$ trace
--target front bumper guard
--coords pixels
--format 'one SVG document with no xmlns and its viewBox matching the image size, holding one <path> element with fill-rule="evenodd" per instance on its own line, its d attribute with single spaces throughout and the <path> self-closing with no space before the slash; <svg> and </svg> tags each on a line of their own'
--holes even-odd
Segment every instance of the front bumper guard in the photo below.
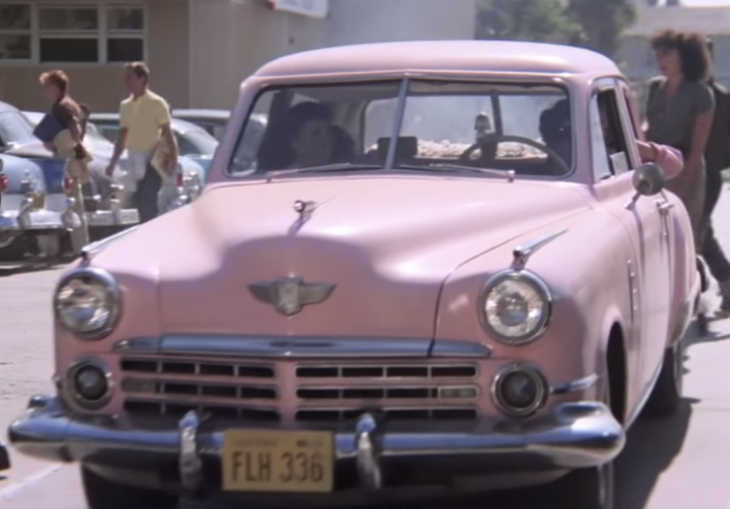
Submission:
<svg viewBox="0 0 730 509">
<path fill-rule="evenodd" d="M 20 234 L 26 232 L 55 230 L 64 231 L 80 226 L 80 219 L 74 208 L 75 201 L 71 198 L 67 198 L 63 212 L 59 212 L 46 209 L 33 209 L 33 201 L 29 198 L 22 200 L 20 209 L 0 212 L 0 233 L 15 233 Z"/>
<path fill-rule="evenodd" d="M 389 432 L 386 425 L 379 423 L 375 415 L 367 413 L 360 417 L 353 431 L 334 433 L 334 445 L 336 461 L 355 461 L 360 485 L 375 491 L 383 487 L 383 472 L 381 464 L 391 458 L 408 459 L 421 463 L 441 457 L 465 456 L 498 462 L 505 457 L 524 456 L 527 468 L 536 455 L 556 469 L 572 469 L 598 466 L 611 461 L 622 451 L 625 441 L 625 432 L 605 404 L 594 402 L 572 402 L 556 404 L 546 417 L 522 422 L 509 421 L 508 425 L 491 427 L 481 432 L 448 432 L 432 431 L 410 432 Z M 115 418 L 76 417 L 69 414 L 59 399 L 54 397 L 37 396 L 32 398 L 25 414 L 10 425 L 8 434 L 11 444 L 23 454 L 49 460 L 70 462 L 117 453 L 138 454 L 163 460 L 177 459 L 182 489 L 199 490 L 203 477 L 203 458 L 221 459 L 224 430 L 205 430 L 204 421 L 198 413 L 191 411 L 180 420 L 177 426 L 162 430 L 133 429 Z"/>
</svg>

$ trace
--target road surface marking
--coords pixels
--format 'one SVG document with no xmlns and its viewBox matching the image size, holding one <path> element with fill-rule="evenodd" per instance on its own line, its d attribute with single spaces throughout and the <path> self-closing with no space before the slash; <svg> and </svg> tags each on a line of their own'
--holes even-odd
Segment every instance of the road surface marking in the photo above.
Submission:
<svg viewBox="0 0 730 509">
<path fill-rule="evenodd" d="M 36 473 L 31 475 L 4 488 L 0 489 L 0 500 L 8 499 L 17 493 L 30 486 L 42 480 L 51 475 L 65 466 L 64 464 L 56 464 L 39 471 Z"/>
</svg>

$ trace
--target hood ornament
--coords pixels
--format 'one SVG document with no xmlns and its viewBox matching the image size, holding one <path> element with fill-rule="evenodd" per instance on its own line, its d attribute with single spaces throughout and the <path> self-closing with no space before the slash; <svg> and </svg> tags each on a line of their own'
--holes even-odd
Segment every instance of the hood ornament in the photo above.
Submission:
<svg viewBox="0 0 730 509">
<path fill-rule="evenodd" d="M 256 282 L 248 285 L 249 291 L 257 300 L 269 304 L 273 304 L 277 311 L 286 316 L 291 316 L 300 312 L 304 306 L 320 303 L 328 299 L 337 285 L 328 283 L 309 283 L 300 278 L 290 277 L 282 278 L 269 282 Z"/>
</svg>

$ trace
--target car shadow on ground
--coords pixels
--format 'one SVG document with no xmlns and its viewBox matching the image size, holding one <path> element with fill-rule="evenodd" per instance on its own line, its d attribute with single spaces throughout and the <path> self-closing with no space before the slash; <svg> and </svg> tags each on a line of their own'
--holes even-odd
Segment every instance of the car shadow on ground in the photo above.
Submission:
<svg viewBox="0 0 730 509">
<path fill-rule="evenodd" d="M 623 509 L 644 509 L 660 475 L 669 468 L 673 460 L 681 451 L 692 415 L 692 406 L 700 400 L 685 397 L 674 415 L 667 418 L 639 418 L 629 432 L 626 447 L 616 462 L 616 472 L 617 494 L 616 507 Z"/>
</svg>

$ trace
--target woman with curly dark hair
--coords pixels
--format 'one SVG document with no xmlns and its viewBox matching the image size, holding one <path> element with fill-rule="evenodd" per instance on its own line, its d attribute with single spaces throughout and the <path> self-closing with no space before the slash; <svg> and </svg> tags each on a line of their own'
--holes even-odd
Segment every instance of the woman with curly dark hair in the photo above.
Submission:
<svg viewBox="0 0 730 509">
<path fill-rule="evenodd" d="M 705 185 L 705 171 L 704 152 L 712 124 L 714 109 L 714 97 L 707 81 L 711 74 L 711 61 L 705 37 L 693 32 L 679 32 L 668 30 L 655 35 L 651 41 L 662 76 L 653 79 L 650 83 L 646 116 L 648 127 L 646 134 L 649 141 L 672 146 L 682 152 L 685 162 L 683 170 L 678 177 L 668 181 L 667 188 L 681 198 L 690 216 L 697 251 L 701 253 L 702 245 L 703 216 Z"/>
</svg>

